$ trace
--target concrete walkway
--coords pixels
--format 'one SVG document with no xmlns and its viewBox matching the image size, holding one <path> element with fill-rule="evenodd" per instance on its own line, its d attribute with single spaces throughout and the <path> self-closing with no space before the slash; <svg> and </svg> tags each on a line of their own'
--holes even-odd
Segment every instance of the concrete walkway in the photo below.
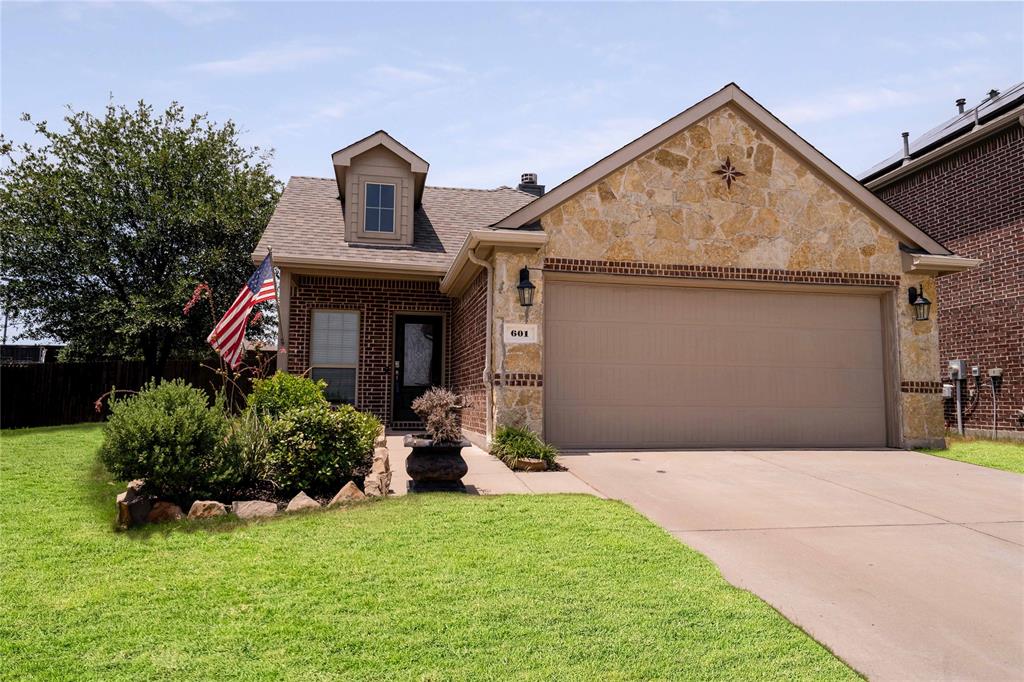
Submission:
<svg viewBox="0 0 1024 682">
<path fill-rule="evenodd" d="M 604 496 L 624 500 L 716 563 L 730 583 L 753 591 L 872 680 L 1024 680 L 1024 476 L 904 451 L 879 451 L 710 451 L 596 453 L 563 456 L 560 461 L 576 476 Z"/>
<path fill-rule="evenodd" d="M 462 479 L 471 494 L 491 495 L 502 494 L 575 493 L 590 494 L 600 496 L 598 492 L 569 472 L 513 472 L 501 461 L 475 446 L 462 449 L 462 453 L 469 466 L 469 473 Z M 405 471 L 404 460 L 411 450 L 403 446 L 403 435 L 387 435 L 392 475 L 391 489 L 395 495 L 403 495 L 407 493 L 409 479 Z"/>
</svg>

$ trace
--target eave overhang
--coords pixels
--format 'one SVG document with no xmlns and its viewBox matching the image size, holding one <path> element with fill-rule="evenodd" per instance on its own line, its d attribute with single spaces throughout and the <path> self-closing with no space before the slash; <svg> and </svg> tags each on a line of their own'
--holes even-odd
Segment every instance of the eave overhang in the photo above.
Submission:
<svg viewBox="0 0 1024 682">
<path fill-rule="evenodd" d="M 471 231 L 467 236 L 453 262 L 441 281 L 440 292 L 453 297 L 461 295 L 475 277 L 480 267 L 469 259 L 470 252 L 482 259 L 487 258 L 495 249 L 533 251 L 539 249 L 547 243 L 549 235 L 540 231 L 529 231 L 484 229 Z"/>
<path fill-rule="evenodd" d="M 943 255 L 916 253 L 902 253 L 903 272 L 930 275 L 937 275 L 960 272 L 976 267 L 982 263 L 983 259 L 970 258 L 954 255 Z"/>
</svg>

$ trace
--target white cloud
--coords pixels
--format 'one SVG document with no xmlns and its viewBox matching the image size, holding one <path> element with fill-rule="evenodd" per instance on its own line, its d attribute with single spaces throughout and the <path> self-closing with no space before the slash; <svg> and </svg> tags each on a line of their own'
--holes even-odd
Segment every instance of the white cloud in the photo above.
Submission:
<svg viewBox="0 0 1024 682">
<path fill-rule="evenodd" d="M 224 21 L 237 15 L 233 5 L 228 3 L 203 0 L 174 1 L 170 0 L 147 0 L 147 5 L 155 10 L 180 23 L 193 26 L 209 24 Z"/>
<path fill-rule="evenodd" d="M 819 122 L 846 117 L 854 114 L 909 106 L 921 100 L 920 94 L 911 90 L 904 90 L 881 86 L 838 90 L 795 101 L 775 109 L 774 113 L 782 120 L 792 124 Z"/>
<path fill-rule="evenodd" d="M 522 172 L 537 172 L 541 183 L 550 188 L 591 165 L 654 127 L 659 121 L 648 118 L 621 118 L 606 120 L 588 128 L 569 131 L 564 128 L 537 124 L 512 129 L 488 138 L 485 144 L 474 148 L 473 158 L 490 159 L 482 163 L 462 166 L 457 169 L 438 169 L 431 177 L 431 184 L 490 188 L 502 185 L 514 185 Z"/>
<path fill-rule="evenodd" d="M 381 65 L 372 69 L 372 73 L 378 78 L 396 82 L 418 85 L 431 85 L 439 83 L 440 79 L 436 76 L 424 71 L 388 65 Z"/>
<path fill-rule="evenodd" d="M 310 46 L 298 44 L 254 51 L 236 58 L 203 62 L 189 66 L 190 70 L 213 75 L 251 75 L 292 70 L 306 64 L 322 62 L 351 53 L 348 49 L 334 46 Z"/>
</svg>

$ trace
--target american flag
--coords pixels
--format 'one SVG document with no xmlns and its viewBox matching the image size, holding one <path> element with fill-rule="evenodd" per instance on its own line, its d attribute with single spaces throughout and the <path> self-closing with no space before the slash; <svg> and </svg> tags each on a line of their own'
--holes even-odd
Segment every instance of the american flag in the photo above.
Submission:
<svg viewBox="0 0 1024 682">
<path fill-rule="evenodd" d="M 244 350 L 243 342 L 250 312 L 255 305 L 275 298 L 275 278 L 269 252 L 260 266 L 243 287 L 232 304 L 210 334 L 207 340 L 231 368 L 236 367 L 241 361 Z"/>
</svg>

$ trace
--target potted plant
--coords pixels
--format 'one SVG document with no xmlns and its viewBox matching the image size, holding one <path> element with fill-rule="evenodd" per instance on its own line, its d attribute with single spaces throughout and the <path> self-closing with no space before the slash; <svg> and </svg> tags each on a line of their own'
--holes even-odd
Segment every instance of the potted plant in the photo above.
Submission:
<svg viewBox="0 0 1024 682">
<path fill-rule="evenodd" d="M 461 480 L 468 471 L 468 465 L 461 454 L 462 448 L 470 444 L 462 436 L 458 415 L 459 411 L 465 407 L 462 397 L 445 388 L 434 387 L 412 402 L 412 409 L 424 422 L 427 434 L 410 434 L 405 436 L 404 444 L 412 450 L 405 463 L 407 473 L 412 480 L 410 484 L 410 492 L 450 491 L 465 492 L 465 487 Z"/>
</svg>

